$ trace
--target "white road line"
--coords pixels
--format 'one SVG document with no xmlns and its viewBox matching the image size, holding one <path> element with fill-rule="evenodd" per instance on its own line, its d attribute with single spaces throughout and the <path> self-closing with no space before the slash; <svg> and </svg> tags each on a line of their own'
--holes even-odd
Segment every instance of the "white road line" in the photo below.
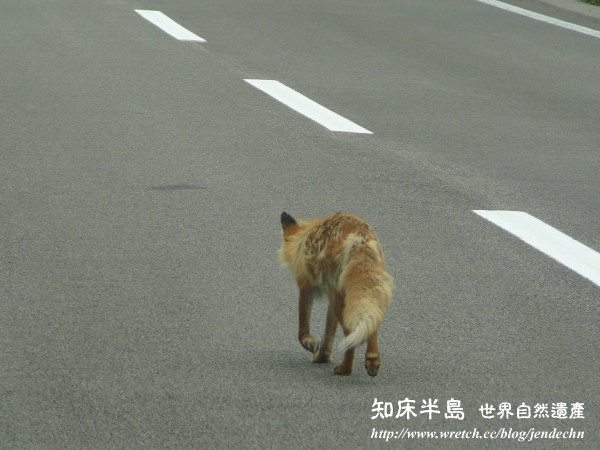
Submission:
<svg viewBox="0 0 600 450">
<path fill-rule="evenodd" d="M 498 211 L 474 210 L 473 212 L 511 233 L 530 245 L 554 259 L 587 279 L 600 286 L 600 254 L 540 220 L 524 212 L 516 211 Z"/>
<path fill-rule="evenodd" d="M 581 26 L 537 13 L 521 8 L 502 2 L 494 0 L 477 0 L 477 1 L 518 14 L 540 21 L 544 22 L 568 29 L 600 38 L 600 31 Z"/>
<path fill-rule="evenodd" d="M 176 39 L 183 41 L 187 41 L 204 43 L 206 40 L 186 29 L 160 11 L 142 10 L 135 10 L 138 14 L 162 30 Z"/>
<path fill-rule="evenodd" d="M 245 79 L 245 81 L 301 114 L 313 120 L 332 131 L 369 134 L 373 133 L 330 110 L 326 108 L 276 80 L 267 80 Z"/>
</svg>

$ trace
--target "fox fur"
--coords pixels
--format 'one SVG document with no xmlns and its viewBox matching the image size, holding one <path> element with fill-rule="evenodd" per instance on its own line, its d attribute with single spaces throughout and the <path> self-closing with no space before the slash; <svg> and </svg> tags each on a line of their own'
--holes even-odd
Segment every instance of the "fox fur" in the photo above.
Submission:
<svg viewBox="0 0 600 450">
<path fill-rule="evenodd" d="M 380 365 L 380 355 L 378 349 L 378 328 L 391 301 L 393 278 L 384 270 L 384 257 L 377 235 L 366 222 L 350 213 L 339 213 L 323 218 L 310 221 L 297 221 L 285 212 L 280 215 L 283 234 L 283 243 L 279 251 L 280 262 L 288 265 L 299 287 L 299 323 L 298 338 L 302 346 L 313 354 L 313 361 L 319 363 L 330 362 L 333 342 L 338 323 L 342 326 L 345 336 L 338 347 L 345 352 L 343 362 L 334 368 L 334 373 L 341 375 L 351 375 L 353 368 L 354 351 L 356 347 L 367 341 L 365 364 L 369 376 L 377 376 Z M 329 302 L 324 336 L 320 343 L 310 335 L 310 317 L 313 298 L 325 294 Z"/>
</svg>

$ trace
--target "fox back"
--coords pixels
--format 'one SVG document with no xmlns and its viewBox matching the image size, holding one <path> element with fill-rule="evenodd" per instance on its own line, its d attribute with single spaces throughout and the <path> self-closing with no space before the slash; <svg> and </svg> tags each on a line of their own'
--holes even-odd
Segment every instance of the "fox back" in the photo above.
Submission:
<svg viewBox="0 0 600 450">
<path fill-rule="evenodd" d="M 331 216 L 310 221 L 282 221 L 284 242 L 279 252 L 280 261 L 288 265 L 298 283 L 307 283 L 321 290 L 327 295 L 341 292 L 346 286 L 350 273 L 369 272 L 375 277 L 384 273 L 384 257 L 376 234 L 366 222 L 352 214 L 338 213 Z"/>
</svg>

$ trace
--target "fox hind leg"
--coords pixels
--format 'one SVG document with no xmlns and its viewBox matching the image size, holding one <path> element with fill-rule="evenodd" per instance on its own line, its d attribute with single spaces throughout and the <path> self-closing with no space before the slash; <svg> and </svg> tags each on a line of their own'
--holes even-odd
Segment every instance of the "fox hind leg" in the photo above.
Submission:
<svg viewBox="0 0 600 450">
<path fill-rule="evenodd" d="M 377 331 L 372 335 L 367 342 L 367 347 L 365 357 L 365 367 L 369 376 L 374 377 L 377 375 L 380 367 L 380 354 L 378 350 L 378 340 Z"/>
<path fill-rule="evenodd" d="M 334 374 L 339 375 L 351 375 L 353 370 L 354 356 L 355 352 L 355 348 L 351 348 L 344 353 L 344 356 L 341 364 L 337 365 L 334 369 Z M 346 337 L 350 332 L 346 327 L 342 325 L 343 330 Z"/>
</svg>

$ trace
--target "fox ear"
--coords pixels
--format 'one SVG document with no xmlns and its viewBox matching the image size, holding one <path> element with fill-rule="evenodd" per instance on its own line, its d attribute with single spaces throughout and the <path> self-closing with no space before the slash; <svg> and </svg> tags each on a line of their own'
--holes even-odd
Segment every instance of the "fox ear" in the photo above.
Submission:
<svg viewBox="0 0 600 450">
<path fill-rule="evenodd" d="M 282 212 L 281 217 L 281 225 L 283 229 L 297 224 L 296 220 L 290 215 L 286 212 Z"/>
</svg>

